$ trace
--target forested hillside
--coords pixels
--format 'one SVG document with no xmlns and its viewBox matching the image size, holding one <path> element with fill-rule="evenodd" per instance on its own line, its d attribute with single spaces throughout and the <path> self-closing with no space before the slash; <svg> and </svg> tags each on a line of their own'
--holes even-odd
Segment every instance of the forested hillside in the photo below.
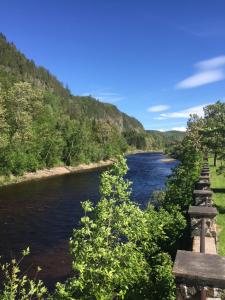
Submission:
<svg viewBox="0 0 225 300">
<path fill-rule="evenodd" d="M 34 61 L 28 59 L 16 49 L 15 45 L 7 41 L 4 35 L 0 33 L 0 175 L 22 174 L 26 171 L 34 171 L 41 168 L 64 164 L 73 165 L 98 161 L 102 159 L 107 159 L 130 149 L 163 149 L 168 139 L 159 132 L 146 133 L 141 123 L 137 120 L 119 111 L 114 105 L 101 102 L 90 96 L 84 97 L 71 95 L 69 89 L 64 87 L 62 83 L 45 68 L 36 66 Z"/>
<path fill-rule="evenodd" d="M 173 130 L 165 132 L 162 132 L 154 130 L 147 130 L 147 137 L 150 141 L 151 147 L 154 149 L 164 149 L 178 142 L 178 143 L 182 141 L 185 136 L 185 132 L 177 131 Z"/>
<path fill-rule="evenodd" d="M 1 89 L 4 90 L 12 86 L 15 82 L 24 81 L 31 83 L 33 87 L 40 88 L 60 98 L 60 107 L 68 114 L 73 118 L 80 119 L 84 117 L 107 121 L 113 124 L 118 125 L 121 130 L 134 129 L 138 132 L 143 131 L 143 126 L 139 121 L 119 111 L 114 105 L 100 102 L 90 96 L 84 97 L 71 95 L 69 89 L 63 86 L 63 84 L 53 75 L 49 71 L 42 67 L 37 67 L 33 61 L 26 58 L 23 54 L 18 51 L 13 43 L 7 42 L 6 37 L 2 34 L 0 34 L 0 79 Z"/>
</svg>

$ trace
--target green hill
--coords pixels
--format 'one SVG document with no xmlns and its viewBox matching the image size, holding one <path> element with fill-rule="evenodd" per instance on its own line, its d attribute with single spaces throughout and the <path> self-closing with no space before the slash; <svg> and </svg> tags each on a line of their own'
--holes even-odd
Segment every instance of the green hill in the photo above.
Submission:
<svg viewBox="0 0 225 300">
<path fill-rule="evenodd" d="M 143 131 L 143 126 L 139 121 L 119 111 L 113 104 L 103 103 L 91 97 L 72 96 L 68 88 L 64 87 L 60 81 L 45 68 L 36 66 L 33 60 L 28 59 L 19 51 L 13 43 L 9 43 L 4 35 L 0 33 L 0 82 L 2 89 L 8 89 L 14 82 L 23 81 L 30 82 L 33 86 L 47 90 L 52 94 L 62 98 L 61 104 L 65 111 L 71 115 L 71 117 L 79 119 L 84 117 L 107 121 L 118 126 L 121 130 L 132 129 L 139 131 Z"/>
<path fill-rule="evenodd" d="M 107 159 L 130 149 L 163 149 L 167 141 L 180 139 L 181 135 L 177 132 L 163 133 L 152 131 L 145 131 L 142 125 L 138 120 L 123 113 L 114 105 L 101 102 L 90 96 L 81 97 L 72 95 L 69 89 L 63 85 L 60 81 L 45 68 L 37 66 L 33 60 L 29 60 L 19 51 L 13 43 L 9 43 L 4 35 L 0 33 L 0 175 L 21 174 L 25 172 L 61 164 L 74 165 Z"/>
</svg>

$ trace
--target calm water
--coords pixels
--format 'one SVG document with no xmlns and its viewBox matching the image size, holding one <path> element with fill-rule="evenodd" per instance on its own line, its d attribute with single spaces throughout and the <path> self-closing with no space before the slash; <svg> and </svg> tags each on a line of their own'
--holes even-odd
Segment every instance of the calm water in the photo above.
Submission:
<svg viewBox="0 0 225 300">
<path fill-rule="evenodd" d="M 80 201 L 89 199 L 96 203 L 99 196 L 98 192 L 101 170 L 75 174 L 70 174 L 38 181 L 27 182 L 0 188 L 0 255 L 7 259 L 18 254 L 29 245 L 31 254 L 25 263 L 24 268 L 29 268 L 31 275 L 36 265 L 42 266 L 42 271 L 39 276 L 46 281 L 49 287 L 53 286 L 56 280 L 62 280 L 68 276 L 70 272 L 70 259 L 68 253 L 68 240 L 71 235 L 72 229 L 78 225 L 79 220 L 82 215 Z M 128 165 L 130 169 L 128 174 L 128 178 L 133 181 L 133 193 L 132 198 L 143 206 L 147 203 L 153 191 L 164 187 L 165 179 L 171 173 L 171 168 L 175 166 L 176 162 L 165 163 L 160 161 L 165 155 L 158 153 L 143 153 L 128 156 Z"/>
</svg>

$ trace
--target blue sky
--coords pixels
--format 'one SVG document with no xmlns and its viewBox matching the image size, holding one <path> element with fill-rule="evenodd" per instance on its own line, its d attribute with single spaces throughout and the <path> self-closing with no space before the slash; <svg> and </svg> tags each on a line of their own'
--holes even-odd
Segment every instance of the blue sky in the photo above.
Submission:
<svg viewBox="0 0 225 300">
<path fill-rule="evenodd" d="M 119 109 L 139 119 L 146 129 L 158 129 L 162 130 L 177 129 L 184 129 L 189 113 L 197 112 L 202 115 L 202 106 L 220 99 L 225 102 L 225 0 L 176 0 L 153 0 L 55 0 L 21 1 L 0 0 L 0 30 L 28 57 L 33 59 L 38 64 L 46 67 L 71 89 L 72 93 L 76 95 L 92 95 L 103 101 L 109 102 L 117 105 Z"/>
</svg>

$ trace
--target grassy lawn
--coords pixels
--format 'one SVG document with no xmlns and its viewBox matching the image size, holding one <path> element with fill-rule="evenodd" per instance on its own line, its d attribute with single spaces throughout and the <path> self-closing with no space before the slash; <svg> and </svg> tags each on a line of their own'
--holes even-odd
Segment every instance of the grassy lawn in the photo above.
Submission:
<svg viewBox="0 0 225 300">
<path fill-rule="evenodd" d="M 218 175 L 216 172 L 216 167 L 213 166 L 213 162 L 211 159 L 209 162 L 210 166 L 211 186 L 211 187 L 214 191 L 214 197 L 213 195 L 214 204 L 217 208 L 219 213 L 217 217 L 218 236 L 219 242 L 219 254 L 225 256 L 225 175 Z M 218 163 L 218 167 L 220 165 L 219 161 Z"/>
</svg>

